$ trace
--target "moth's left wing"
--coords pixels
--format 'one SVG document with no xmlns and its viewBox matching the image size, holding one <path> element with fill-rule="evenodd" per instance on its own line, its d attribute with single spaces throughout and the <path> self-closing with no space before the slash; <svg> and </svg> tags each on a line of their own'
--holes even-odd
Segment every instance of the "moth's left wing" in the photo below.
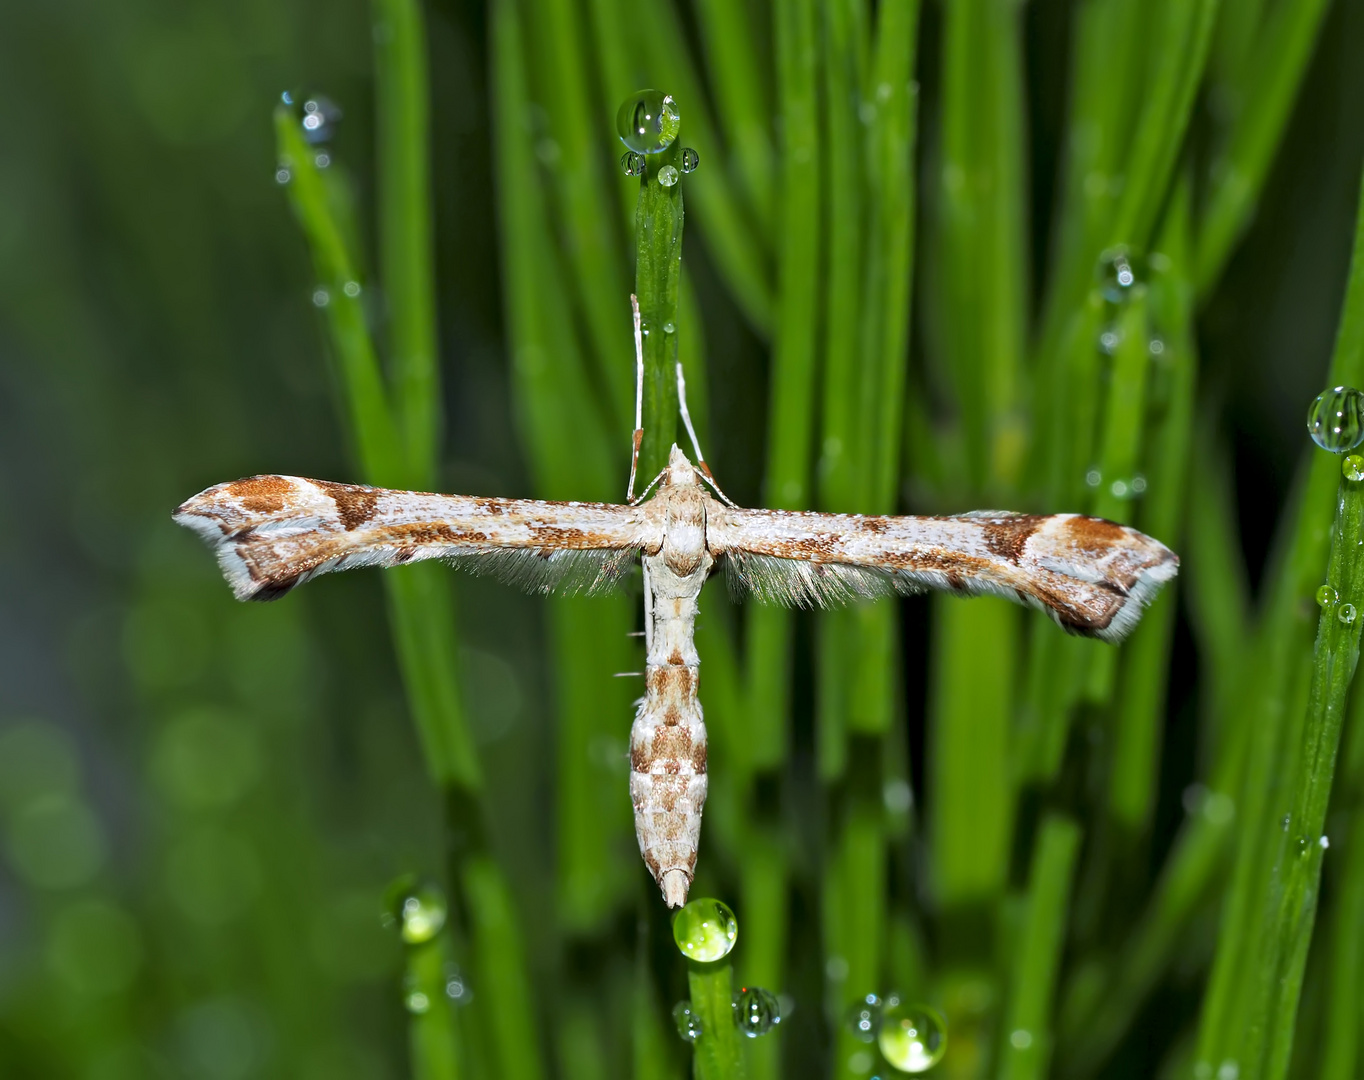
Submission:
<svg viewBox="0 0 1364 1080">
<path fill-rule="evenodd" d="M 443 559 L 477 573 L 491 574 L 530 591 L 599 592 L 613 587 L 634 555 L 650 540 L 648 524 L 639 508 L 620 505 L 489 498 L 409 492 L 285 476 L 258 476 L 211 487 L 177 508 L 173 520 L 197 532 L 214 549 L 224 575 L 239 600 L 270 600 L 319 574 L 363 566 L 391 566 L 425 559 Z"/>
<path fill-rule="evenodd" d="M 790 606 L 830 605 L 854 598 L 935 589 L 967 595 L 995 594 L 1042 610 L 1070 633 L 1119 641 L 1137 624 L 1144 606 L 1177 571 L 1178 557 L 1161 543 L 1135 530 L 1103 519 L 1071 514 L 1042 516 L 990 511 L 950 517 L 889 517 L 758 510 L 728 507 L 711 499 L 707 513 L 707 537 L 712 554 L 724 560 L 733 590 Z"/>
</svg>

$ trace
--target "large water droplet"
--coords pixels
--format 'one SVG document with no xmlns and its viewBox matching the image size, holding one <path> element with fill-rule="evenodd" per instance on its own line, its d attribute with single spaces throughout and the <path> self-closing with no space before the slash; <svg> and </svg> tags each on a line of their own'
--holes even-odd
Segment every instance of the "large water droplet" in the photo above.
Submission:
<svg viewBox="0 0 1364 1080">
<path fill-rule="evenodd" d="M 693 173 L 699 166 L 699 154 L 695 149 L 689 147 L 682 149 L 681 156 L 681 171 L 684 173 Z"/>
<path fill-rule="evenodd" d="M 897 998 L 889 998 L 886 1003 L 878 1036 L 878 1045 L 889 1063 L 899 1070 L 909 1073 L 922 1073 L 933 1067 L 944 1055 L 947 1042 L 945 1021 L 940 1014 L 926 1006 L 904 1003 Z"/>
<path fill-rule="evenodd" d="M 1337 603 L 1338 597 L 1337 591 L 1328 584 L 1323 584 L 1316 592 L 1315 596 L 1317 604 L 1324 609 L 1333 606 Z"/>
<path fill-rule="evenodd" d="M 744 987 L 734 994 L 732 1003 L 735 1023 L 746 1037 L 755 1038 L 766 1034 L 781 1021 L 780 1007 L 776 995 L 765 989 L 757 987 Z"/>
<path fill-rule="evenodd" d="M 398 927 L 404 942 L 411 944 L 420 944 L 431 940 L 443 927 L 447 911 L 446 900 L 440 888 L 432 882 L 419 882 L 414 875 L 404 875 L 392 884 L 386 892 L 384 923 Z"/>
<path fill-rule="evenodd" d="M 877 994 L 869 994 L 861 1001 L 856 1003 L 850 1008 L 846 1018 L 846 1025 L 853 1035 L 861 1041 L 869 1043 L 875 1041 L 880 1029 L 883 1007 L 882 999 Z"/>
<path fill-rule="evenodd" d="M 1342 603 L 1338 610 L 1338 619 L 1342 625 L 1349 626 L 1356 620 L 1356 608 L 1351 603 Z"/>
<path fill-rule="evenodd" d="M 1125 247 L 1115 247 L 1104 252 L 1100 257 L 1096 271 L 1097 282 L 1105 299 L 1116 304 L 1125 303 L 1141 280 L 1139 260 Z"/>
<path fill-rule="evenodd" d="M 1332 452 L 1341 453 L 1354 449 L 1364 440 L 1364 395 L 1352 387 L 1340 386 L 1323 392 L 1316 397 L 1309 409 L 1307 424 L 1309 433 L 1318 446 Z"/>
<path fill-rule="evenodd" d="M 1354 482 L 1364 480 L 1364 456 L 1357 454 L 1348 454 L 1342 460 L 1342 474 L 1345 479 Z"/>
<path fill-rule="evenodd" d="M 644 173 L 646 165 L 646 159 L 644 155 L 633 151 L 625 151 L 620 160 L 620 166 L 625 175 L 631 177 L 637 177 Z"/>
<path fill-rule="evenodd" d="M 625 100 L 618 109 L 616 122 L 618 135 L 630 150 L 643 154 L 657 153 L 667 148 L 676 140 L 680 127 L 680 116 L 673 98 L 657 90 L 645 89 L 638 92 Z"/>
<path fill-rule="evenodd" d="M 660 185 L 669 188 L 673 186 L 678 182 L 679 176 L 678 170 L 673 165 L 665 165 L 658 170 L 657 178 Z"/>
<path fill-rule="evenodd" d="M 329 99 L 319 95 L 312 95 L 304 102 L 302 115 L 300 121 L 304 138 L 308 143 L 316 145 L 328 141 L 335 133 L 336 127 L 343 115 L 339 107 Z"/>
<path fill-rule="evenodd" d="M 689 1001 L 678 1001 L 673 1008 L 672 1013 L 679 1036 L 686 1042 L 693 1043 L 699 1038 L 702 1032 L 702 1026 L 700 1020 L 693 1011 Z"/>
<path fill-rule="evenodd" d="M 675 941 L 682 953 L 692 959 L 707 962 L 719 960 L 731 952 L 737 938 L 737 920 L 729 907 L 719 900 L 707 898 L 690 900 L 673 918 L 673 932 Z"/>
</svg>

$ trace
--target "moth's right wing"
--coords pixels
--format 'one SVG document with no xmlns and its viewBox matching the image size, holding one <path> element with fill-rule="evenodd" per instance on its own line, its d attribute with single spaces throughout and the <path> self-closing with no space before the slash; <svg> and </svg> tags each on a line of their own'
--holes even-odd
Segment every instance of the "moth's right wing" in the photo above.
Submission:
<svg viewBox="0 0 1364 1080">
<path fill-rule="evenodd" d="M 1146 603 L 1177 573 L 1178 557 L 1161 543 L 1127 526 L 1074 513 L 1044 516 L 987 511 L 947 517 L 887 517 L 729 508 L 711 499 L 707 513 L 707 537 L 712 553 L 726 563 L 732 589 L 789 606 L 827 606 L 860 597 L 939 590 L 966 595 L 995 594 L 1042 610 L 1069 633 L 1120 641 L 1136 624 Z"/>
<path fill-rule="evenodd" d="M 613 586 L 642 547 L 657 548 L 658 541 L 640 508 L 613 504 L 551 502 L 417 493 L 284 476 L 257 476 L 211 487 L 182 504 L 174 513 L 174 521 L 197 532 L 214 549 L 225 577 L 239 600 L 270 600 L 319 574 L 365 566 L 390 566 L 426 559 L 442 559 L 480 574 L 489 574 L 533 592 L 602 592 Z"/>
</svg>

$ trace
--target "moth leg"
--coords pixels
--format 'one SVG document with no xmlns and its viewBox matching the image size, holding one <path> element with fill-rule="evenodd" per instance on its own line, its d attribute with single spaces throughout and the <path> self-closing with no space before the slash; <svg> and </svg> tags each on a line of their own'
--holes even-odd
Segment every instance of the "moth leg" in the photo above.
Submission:
<svg viewBox="0 0 1364 1080">
<path fill-rule="evenodd" d="M 627 493 L 627 504 L 634 504 L 634 487 L 643 435 L 642 416 L 642 407 L 644 376 L 644 363 L 642 337 L 642 320 L 637 296 L 632 293 L 630 297 L 632 307 L 636 365 L 635 425 L 632 438 L 632 454 Z"/>
<path fill-rule="evenodd" d="M 680 413 L 697 459 L 697 465 L 709 485 L 723 502 L 731 507 L 736 505 L 720 488 L 704 459 L 689 411 L 687 403 L 685 377 L 682 363 L 679 359 L 676 363 L 676 378 Z"/>
</svg>

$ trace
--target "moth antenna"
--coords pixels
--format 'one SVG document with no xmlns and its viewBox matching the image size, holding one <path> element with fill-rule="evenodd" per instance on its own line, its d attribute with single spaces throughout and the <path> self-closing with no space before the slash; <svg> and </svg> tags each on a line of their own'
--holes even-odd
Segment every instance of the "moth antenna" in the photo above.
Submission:
<svg viewBox="0 0 1364 1080">
<path fill-rule="evenodd" d="M 630 297 L 632 307 L 636 365 L 635 423 L 632 441 L 632 451 L 631 464 L 627 489 L 627 503 L 631 504 L 635 502 L 633 493 L 643 435 L 642 414 L 644 367 L 642 328 L 642 320 L 637 296 L 632 293 Z"/>
</svg>

